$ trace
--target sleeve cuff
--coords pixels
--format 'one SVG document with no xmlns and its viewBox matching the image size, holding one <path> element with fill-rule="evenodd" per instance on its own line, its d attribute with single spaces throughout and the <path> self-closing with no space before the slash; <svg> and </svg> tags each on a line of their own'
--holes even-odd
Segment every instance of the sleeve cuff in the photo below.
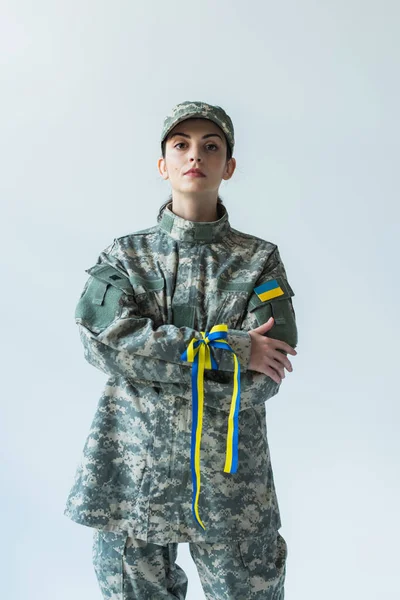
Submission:
<svg viewBox="0 0 400 600">
<path fill-rule="evenodd" d="M 250 361 L 251 351 L 251 336 L 247 331 L 228 329 L 227 341 L 236 355 L 240 364 L 241 372 L 246 372 Z M 234 362 L 232 353 L 227 350 L 216 348 L 214 348 L 216 360 L 217 360 L 220 370 L 227 371 L 234 371 Z"/>
</svg>

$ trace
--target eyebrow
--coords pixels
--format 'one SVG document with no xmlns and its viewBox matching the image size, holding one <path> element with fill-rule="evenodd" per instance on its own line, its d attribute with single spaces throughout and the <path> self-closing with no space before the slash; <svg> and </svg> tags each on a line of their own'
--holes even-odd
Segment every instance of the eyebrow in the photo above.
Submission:
<svg viewBox="0 0 400 600">
<path fill-rule="evenodd" d="M 175 136 L 182 136 L 188 138 L 192 137 L 191 136 L 185 133 L 180 132 L 176 132 L 172 134 L 169 139 L 171 139 Z M 217 136 L 218 137 L 222 140 L 222 138 L 219 134 L 213 133 L 215 134 L 212 133 L 204 135 L 202 139 L 205 139 L 213 136 Z"/>
</svg>

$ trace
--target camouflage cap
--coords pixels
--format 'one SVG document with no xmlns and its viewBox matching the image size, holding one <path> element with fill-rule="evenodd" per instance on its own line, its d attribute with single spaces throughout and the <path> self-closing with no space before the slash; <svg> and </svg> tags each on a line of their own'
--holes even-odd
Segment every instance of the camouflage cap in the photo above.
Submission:
<svg viewBox="0 0 400 600">
<path fill-rule="evenodd" d="M 214 122 L 221 128 L 225 135 L 233 154 L 234 142 L 234 127 L 231 119 L 221 107 L 208 104 L 204 102 L 196 101 L 186 101 L 176 105 L 168 116 L 165 117 L 162 130 L 161 139 L 161 144 L 169 132 L 180 122 L 189 118 L 199 117 L 208 119 Z"/>
</svg>

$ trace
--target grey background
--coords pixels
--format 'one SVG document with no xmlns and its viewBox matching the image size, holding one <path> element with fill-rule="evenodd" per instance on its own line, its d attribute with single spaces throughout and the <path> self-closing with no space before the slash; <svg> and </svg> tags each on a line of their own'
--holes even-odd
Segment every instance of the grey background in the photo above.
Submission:
<svg viewBox="0 0 400 600">
<path fill-rule="evenodd" d="M 374 599 L 399 595 L 399 396 L 398 392 L 399 194 L 399 4 L 393 1 L 265 2 L 214 1 L 191 4 L 177 1 L 148 3 L 88 1 L 53 2 L 40 0 L 1 3 L 1 101 L 2 297 L 2 383 L 1 406 L 2 480 L 2 593 L 7 600 L 101 599 L 91 562 L 91 530 L 67 519 L 61 514 L 106 377 L 85 362 L 72 314 L 87 276 L 84 271 L 114 238 L 156 224 L 157 211 L 171 190 L 156 169 L 162 119 L 178 101 L 201 100 L 223 106 L 233 120 L 236 133 L 236 173 L 219 188 L 233 227 L 278 243 L 293 290 L 299 333 L 298 353 L 278 395 L 267 403 L 269 440 L 285 538 L 289 548 L 285 598 L 292 600 Z M 179 546 L 178 562 L 189 575 L 188 600 L 204 598 L 186 543 Z"/>
</svg>

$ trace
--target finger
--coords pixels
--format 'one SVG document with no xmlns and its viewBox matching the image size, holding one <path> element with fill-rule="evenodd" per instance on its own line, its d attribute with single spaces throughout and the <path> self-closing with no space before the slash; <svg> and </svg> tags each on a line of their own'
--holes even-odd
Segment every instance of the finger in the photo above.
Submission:
<svg viewBox="0 0 400 600">
<path fill-rule="evenodd" d="M 284 353 L 278 350 L 275 350 L 272 345 L 267 345 L 265 352 L 265 355 L 272 360 L 277 361 L 279 368 L 281 368 L 282 364 L 286 367 L 288 371 L 292 372 L 293 368 L 291 363 Z"/>
<path fill-rule="evenodd" d="M 265 374 L 269 376 L 272 380 L 279 384 L 280 382 L 281 384 L 281 379 L 278 373 L 273 369 L 267 366 L 265 370 Z"/>
<path fill-rule="evenodd" d="M 268 357 L 268 361 L 267 365 L 274 369 L 277 373 L 278 372 L 282 379 L 283 378 L 286 376 L 284 370 L 284 368 L 281 363 L 277 361 L 270 357 Z"/>
<path fill-rule="evenodd" d="M 267 331 L 272 327 L 274 319 L 272 318 L 274 317 L 270 317 L 266 322 L 250 331 L 255 332 L 261 335 L 263 335 L 265 331 Z"/>
<path fill-rule="evenodd" d="M 274 351 L 272 356 L 278 361 L 284 365 L 289 372 L 293 372 L 293 368 L 291 363 L 287 356 L 278 350 Z"/>
<path fill-rule="evenodd" d="M 271 342 L 272 340 L 274 344 L 273 344 L 275 348 L 281 349 L 292 355 L 296 355 L 297 351 L 284 341 L 273 338 L 268 338 Z"/>
<path fill-rule="evenodd" d="M 281 363 L 277 363 L 274 367 L 282 379 L 286 377 L 286 374 L 284 368 Z"/>
</svg>

